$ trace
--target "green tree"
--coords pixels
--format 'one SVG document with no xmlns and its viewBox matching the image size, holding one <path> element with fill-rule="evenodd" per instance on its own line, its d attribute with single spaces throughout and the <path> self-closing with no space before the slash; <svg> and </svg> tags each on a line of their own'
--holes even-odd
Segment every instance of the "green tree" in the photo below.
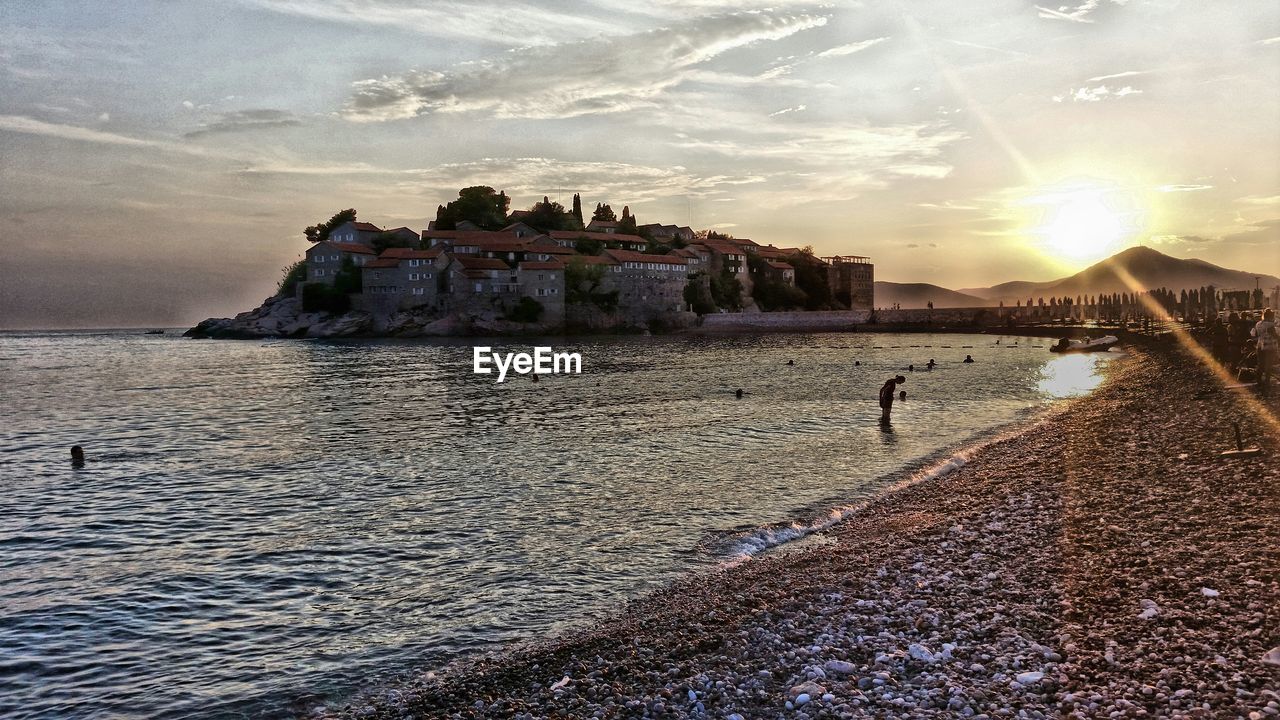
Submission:
<svg viewBox="0 0 1280 720">
<path fill-rule="evenodd" d="M 581 199 L 579 194 L 575 193 L 573 197 L 572 208 L 572 214 L 576 222 L 576 227 L 573 229 L 583 229 L 585 225 L 583 218 Z"/>
<path fill-rule="evenodd" d="M 577 222 L 572 214 L 566 211 L 560 203 L 551 201 L 545 195 L 542 202 L 534 204 L 529 210 L 529 214 L 523 218 L 523 222 L 543 232 L 562 230 L 566 231 L 576 229 Z"/>
<path fill-rule="evenodd" d="M 839 307 L 830 288 L 828 276 L 828 266 L 814 255 L 811 248 L 807 247 L 800 252 L 790 255 L 785 259 L 795 269 L 795 286 L 805 294 L 804 307 L 808 310 L 830 309 Z"/>
<path fill-rule="evenodd" d="M 720 308 L 733 311 L 740 310 L 742 306 L 742 284 L 730 270 L 726 269 L 710 276 L 710 291 L 715 304 Z"/>
<path fill-rule="evenodd" d="M 604 275 L 604 266 L 589 264 L 571 258 L 565 269 L 566 302 L 573 304 L 589 304 L 610 312 L 617 308 L 618 291 L 602 292 L 601 287 Z"/>
<path fill-rule="evenodd" d="M 807 294 L 799 288 L 775 279 L 769 268 L 768 261 L 753 253 L 748 253 L 747 257 L 749 270 L 752 280 L 752 296 L 763 311 L 785 310 L 806 307 Z"/>
<path fill-rule="evenodd" d="M 699 272 L 690 277 L 683 291 L 683 298 L 695 313 L 703 315 L 715 312 L 717 308 L 707 283 L 705 273 Z"/>
<path fill-rule="evenodd" d="M 360 268 L 356 267 L 349 257 L 343 260 L 342 266 L 335 278 L 333 285 L 334 291 L 344 294 L 356 294 L 362 292 L 362 276 Z"/>
<path fill-rule="evenodd" d="M 510 201 L 504 192 L 495 192 L 493 188 L 488 186 L 472 186 L 460 190 L 458 199 L 438 208 L 434 228 L 441 230 L 451 230 L 456 228 L 457 222 L 469 221 L 486 230 L 499 230 L 507 224 L 506 219 Z"/>
<path fill-rule="evenodd" d="M 507 317 L 511 321 L 523 323 L 533 323 L 538 322 L 542 315 L 544 310 L 543 306 L 539 301 L 527 296 L 522 296 L 516 305 L 508 312 Z"/>
<path fill-rule="evenodd" d="M 617 232 L 621 234 L 628 234 L 633 235 L 637 234 L 637 225 L 635 217 L 630 214 L 629 210 L 629 206 L 624 206 L 622 217 L 618 222 Z"/>
<path fill-rule="evenodd" d="M 327 240 L 332 230 L 343 224 L 357 219 L 357 211 L 353 209 L 346 209 L 334 214 L 329 220 L 304 228 L 304 234 L 311 243 Z"/>
<path fill-rule="evenodd" d="M 593 215 L 593 220 L 613 222 L 617 220 L 617 218 L 614 212 L 608 204 L 603 204 L 598 203 Z"/>
<path fill-rule="evenodd" d="M 373 238 L 370 245 L 376 252 L 380 254 L 389 247 L 417 247 L 421 241 L 410 240 L 396 233 L 385 232 L 378 235 Z"/>
<path fill-rule="evenodd" d="M 579 254 L 588 255 L 599 255 L 603 250 L 605 246 L 601 240 L 583 237 L 574 241 L 574 248 Z"/>
<path fill-rule="evenodd" d="M 290 296 L 294 294 L 299 283 L 305 282 L 307 273 L 307 268 L 305 259 L 296 262 L 284 269 L 282 276 L 277 289 L 277 296 Z"/>
</svg>

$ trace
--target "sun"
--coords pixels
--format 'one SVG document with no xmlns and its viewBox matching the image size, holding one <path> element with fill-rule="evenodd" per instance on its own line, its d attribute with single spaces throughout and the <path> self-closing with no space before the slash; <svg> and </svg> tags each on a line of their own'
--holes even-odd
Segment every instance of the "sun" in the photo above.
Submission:
<svg viewBox="0 0 1280 720">
<path fill-rule="evenodd" d="M 1099 259 L 1109 254 L 1134 237 L 1137 231 L 1135 211 L 1117 191 L 1096 185 L 1078 185 L 1051 189 L 1031 199 L 1031 203 L 1043 207 L 1041 224 L 1032 231 L 1043 239 L 1047 251 L 1063 259 L 1076 261 Z"/>
</svg>

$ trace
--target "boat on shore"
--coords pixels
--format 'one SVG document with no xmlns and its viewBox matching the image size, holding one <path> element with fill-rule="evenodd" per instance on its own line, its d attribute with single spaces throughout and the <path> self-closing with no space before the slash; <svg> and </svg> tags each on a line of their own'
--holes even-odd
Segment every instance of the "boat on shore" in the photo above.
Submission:
<svg viewBox="0 0 1280 720">
<path fill-rule="evenodd" d="M 1096 339 L 1072 340 L 1065 338 L 1060 339 L 1058 343 L 1050 347 L 1050 352 L 1057 353 L 1096 352 L 1106 351 L 1119 342 L 1119 338 L 1113 335 L 1107 335 Z"/>
</svg>

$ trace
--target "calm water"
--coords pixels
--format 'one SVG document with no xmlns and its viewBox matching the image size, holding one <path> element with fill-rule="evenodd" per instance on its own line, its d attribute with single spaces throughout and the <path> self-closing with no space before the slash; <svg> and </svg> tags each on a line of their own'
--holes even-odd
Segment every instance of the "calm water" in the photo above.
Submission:
<svg viewBox="0 0 1280 720">
<path fill-rule="evenodd" d="M 0 477 L 0 717 L 279 717 L 441 664 L 459 654 L 489 649 L 582 622 L 683 572 L 725 561 L 775 535 L 760 529 L 803 521 L 823 509 L 857 501 L 940 454 L 1026 416 L 1055 398 L 1089 390 L 1098 356 L 1052 357 L 1039 341 L 951 335 L 774 335 L 757 338 L 614 338 L 557 344 L 583 354 L 584 374 L 502 383 L 470 373 L 470 342 L 199 341 L 125 333 L 0 333 Z M 932 357 L 942 363 L 935 371 L 910 373 L 891 433 L 877 429 L 876 389 L 888 376 Z M 66 454 L 73 443 L 86 447 L 88 464 L 73 469 Z"/>
</svg>

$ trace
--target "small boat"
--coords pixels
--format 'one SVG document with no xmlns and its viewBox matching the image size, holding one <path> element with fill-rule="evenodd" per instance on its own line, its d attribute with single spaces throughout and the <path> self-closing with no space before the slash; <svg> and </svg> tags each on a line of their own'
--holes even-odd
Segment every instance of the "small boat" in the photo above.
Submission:
<svg viewBox="0 0 1280 720">
<path fill-rule="evenodd" d="M 1119 338 L 1112 335 L 1107 335 L 1096 339 L 1072 340 L 1065 338 L 1060 339 L 1058 343 L 1049 348 L 1050 352 L 1055 353 L 1088 352 L 1095 352 L 1106 351 L 1119 342 Z"/>
<path fill-rule="evenodd" d="M 165 330 L 161 329 L 154 330 L 148 330 L 143 334 L 152 335 L 160 335 L 165 334 Z"/>
</svg>

